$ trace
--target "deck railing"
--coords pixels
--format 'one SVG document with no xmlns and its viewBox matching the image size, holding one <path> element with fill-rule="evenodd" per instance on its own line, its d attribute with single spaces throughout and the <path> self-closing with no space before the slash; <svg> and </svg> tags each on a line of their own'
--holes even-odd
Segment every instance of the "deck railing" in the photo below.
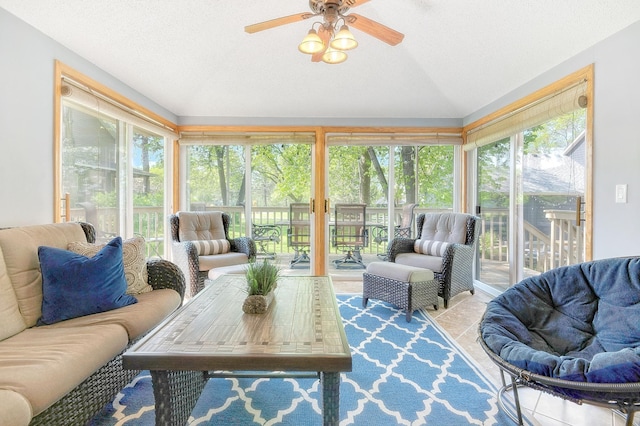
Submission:
<svg viewBox="0 0 640 426">
<path fill-rule="evenodd" d="M 546 234 L 528 222 L 524 222 L 524 267 L 541 272 L 560 266 L 584 261 L 584 228 L 575 226 L 575 211 L 545 210 L 545 216 L 551 222 L 550 235 Z M 504 262 L 508 262 L 508 211 L 504 209 L 486 209 L 481 216 L 478 250 L 481 259 Z M 147 256 L 163 256 L 165 232 L 167 224 L 161 207 L 134 207 L 134 234 L 143 236 L 147 242 Z M 289 207 L 257 207 L 252 209 L 251 224 L 256 225 L 274 225 L 280 229 L 280 239 L 266 242 L 261 248 L 266 251 L 278 254 L 286 253 L 292 254 L 294 250 L 287 245 L 287 229 L 289 225 Z M 388 210 L 384 207 L 367 207 L 367 224 L 370 233 L 369 244 L 362 249 L 363 254 L 377 254 L 386 252 L 387 243 L 383 241 L 376 243 L 371 236 L 371 228 L 387 224 Z M 116 208 L 97 208 L 97 221 L 95 225 L 99 238 L 105 239 L 118 234 L 118 212 Z M 231 215 L 230 237 L 234 238 L 245 235 L 245 221 L 244 206 L 230 206 L 228 207 L 208 207 L 207 210 L 223 210 Z M 71 219 L 77 221 L 86 221 L 84 209 L 76 208 L 70 211 Z M 431 212 L 435 210 L 417 208 L 415 214 Z M 403 208 L 399 207 L 394 210 L 398 218 Z M 413 233 L 415 237 L 415 220 Z"/>
<path fill-rule="evenodd" d="M 584 228 L 575 225 L 576 211 L 558 210 L 545 210 L 545 217 L 550 223 L 550 233 L 546 234 L 527 221 L 524 222 L 523 246 L 524 250 L 524 266 L 535 271 L 544 272 L 559 266 L 577 263 L 584 261 Z M 509 215 L 507 209 L 486 209 L 481 216 L 480 242 L 478 247 L 480 259 L 504 262 L 509 262 L 508 239 L 508 225 Z"/>
</svg>

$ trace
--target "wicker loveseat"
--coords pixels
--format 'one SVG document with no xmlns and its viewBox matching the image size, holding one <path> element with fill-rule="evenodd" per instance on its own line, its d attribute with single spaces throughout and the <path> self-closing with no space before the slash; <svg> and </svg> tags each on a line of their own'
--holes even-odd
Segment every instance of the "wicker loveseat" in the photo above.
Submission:
<svg viewBox="0 0 640 426">
<path fill-rule="evenodd" d="M 121 355 L 129 346 L 162 321 L 181 304 L 184 292 L 184 276 L 174 263 L 160 259 L 145 261 L 143 253 L 133 262 L 128 259 L 128 252 L 122 249 L 128 242 L 110 242 L 107 246 L 116 248 L 107 257 L 103 251 L 75 259 L 109 259 L 115 264 L 120 259 L 119 292 L 127 291 L 128 305 L 105 311 L 42 324 L 45 313 L 50 310 L 45 304 L 51 292 L 48 266 L 40 262 L 42 251 L 62 253 L 66 257 L 70 244 L 82 245 L 90 250 L 97 247 L 87 244 L 95 241 L 95 230 L 90 224 L 62 223 L 0 229 L 0 424 L 13 426 L 30 424 L 43 425 L 84 425 L 139 372 L 131 370 L 123 370 Z M 147 279 L 142 282 L 141 293 L 130 293 L 128 267 L 132 262 L 141 270 L 146 271 Z M 70 304 L 82 305 L 83 299 L 94 296 L 91 291 L 82 291 Z M 72 275 L 77 278 L 78 274 L 67 274 L 63 262 L 58 272 L 62 278 L 57 281 L 63 288 L 67 277 Z M 88 281 L 98 281 L 104 279 L 94 272 Z M 43 285 L 43 270 L 46 276 Z"/>
<path fill-rule="evenodd" d="M 640 258 L 617 258 L 599 260 L 555 269 L 522 281 L 492 300 L 488 305 L 479 329 L 481 346 L 502 371 L 504 385 L 499 394 L 502 407 L 502 394 L 511 389 L 516 399 L 517 417 L 510 412 L 515 421 L 522 422 L 517 395 L 517 385 L 526 385 L 578 403 L 584 402 L 618 409 L 627 414 L 627 424 L 631 425 L 635 411 L 640 409 Z M 505 373 L 512 379 L 510 384 L 504 380 Z"/>
</svg>

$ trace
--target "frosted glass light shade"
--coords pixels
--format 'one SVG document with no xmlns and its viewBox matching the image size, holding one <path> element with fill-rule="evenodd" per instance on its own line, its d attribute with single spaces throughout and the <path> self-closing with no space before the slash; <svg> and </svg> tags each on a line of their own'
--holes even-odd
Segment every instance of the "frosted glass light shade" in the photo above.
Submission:
<svg viewBox="0 0 640 426">
<path fill-rule="evenodd" d="M 312 54 L 320 52 L 324 49 L 324 45 L 322 39 L 319 37 L 314 29 L 311 29 L 305 37 L 298 47 L 299 51 L 306 54 Z"/>
<path fill-rule="evenodd" d="M 347 54 L 341 50 L 337 50 L 331 47 L 329 47 L 322 56 L 322 60 L 327 63 L 332 64 L 336 64 L 344 62 L 347 58 Z"/>
<path fill-rule="evenodd" d="M 354 48 L 358 46 L 358 43 L 355 39 L 353 35 L 348 28 L 347 25 L 343 25 L 330 44 L 334 49 L 343 50 L 349 50 Z"/>
</svg>

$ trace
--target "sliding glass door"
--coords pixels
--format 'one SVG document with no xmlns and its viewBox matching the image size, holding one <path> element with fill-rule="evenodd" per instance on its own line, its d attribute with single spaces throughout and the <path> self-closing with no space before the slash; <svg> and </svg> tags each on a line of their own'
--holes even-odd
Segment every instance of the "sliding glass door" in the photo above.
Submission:
<svg viewBox="0 0 640 426">
<path fill-rule="evenodd" d="M 116 117 L 71 101 L 64 101 L 61 108 L 60 162 L 61 166 L 60 194 L 67 194 L 70 213 L 68 220 L 88 221 L 95 227 L 97 240 L 104 242 L 117 235 L 128 237 L 139 235 L 147 240 L 147 256 L 164 257 L 165 153 L 165 137 L 157 132 L 128 122 L 126 117 Z"/>
<path fill-rule="evenodd" d="M 332 205 L 328 216 L 328 235 L 325 249 L 328 253 L 328 273 L 338 279 L 359 280 L 368 263 L 385 259 L 389 242 L 397 236 L 416 238 L 416 224 L 415 217 L 422 213 L 442 211 L 453 211 L 460 208 L 457 201 L 459 182 L 459 170 L 460 139 L 455 137 L 438 139 L 430 135 L 331 135 L 327 136 L 328 161 L 327 170 L 327 193 Z M 364 205 L 364 221 L 354 210 Z M 358 225 L 350 224 L 345 212 L 358 221 Z"/>
<path fill-rule="evenodd" d="M 501 291 L 526 277 L 539 274 L 555 267 L 582 262 L 586 257 L 585 233 L 583 207 L 586 183 L 586 111 L 582 109 L 557 117 L 496 142 L 479 147 L 476 151 L 476 210 L 482 218 L 478 250 L 478 279 Z"/>
<path fill-rule="evenodd" d="M 268 258 L 280 263 L 284 271 L 299 274 L 311 274 L 311 264 L 314 248 L 311 238 L 313 228 L 308 209 L 312 192 L 312 153 L 314 133 L 256 133 L 246 132 L 239 134 L 183 132 L 180 139 L 181 176 L 180 206 L 177 210 L 202 211 L 223 211 L 231 215 L 230 237 L 251 236 L 256 243 L 258 258 Z"/>
</svg>

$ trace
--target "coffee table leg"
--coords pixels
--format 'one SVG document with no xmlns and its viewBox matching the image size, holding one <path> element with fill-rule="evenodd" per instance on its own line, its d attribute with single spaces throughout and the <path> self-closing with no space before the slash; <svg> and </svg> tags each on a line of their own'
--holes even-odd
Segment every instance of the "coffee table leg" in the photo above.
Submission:
<svg viewBox="0 0 640 426">
<path fill-rule="evenodd" d="M 203 372 L 186 371 L 151 371 L 155 403 L 155 407 L 156 425 L 168 426 L 179 425 L 185 425 L 206 383 L 206 380 Z"/>
<path fill-rule="evenodd" d="M 323 409 L 323 426 L 337 426 L 339 423 L 339 397 L 340 373 L 330 372 L 321 372 L 320 378 L 322 387 Z"/>
</svg>

